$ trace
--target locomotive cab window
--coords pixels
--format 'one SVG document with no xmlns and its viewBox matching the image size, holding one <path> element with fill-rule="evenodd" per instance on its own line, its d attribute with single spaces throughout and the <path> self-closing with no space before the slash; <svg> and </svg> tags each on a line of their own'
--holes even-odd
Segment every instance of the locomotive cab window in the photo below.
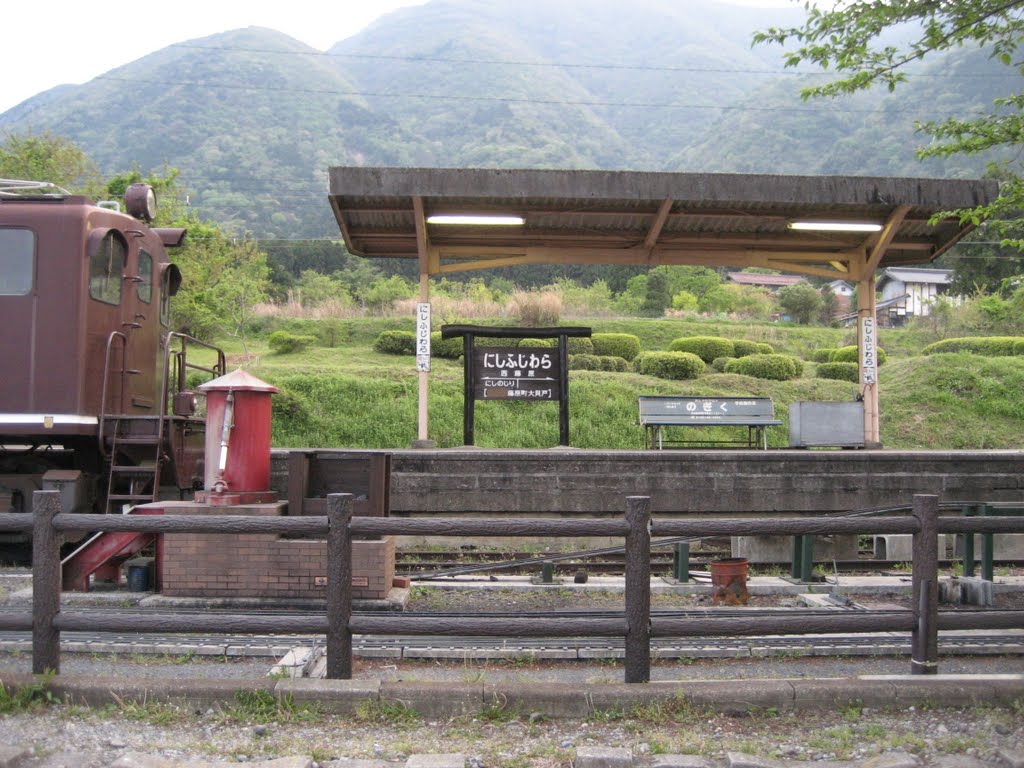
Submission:
<svg viewBox="0 0 1024 768">
<path fill-rule="evenodd" d="M 105 233 L 97 232 L 90 239 L 89 268 L 89 288 L 91 297 L 101 302 L 118 305 L 121 301 L 124 268 L 127 248 L 125 242 L 117 231 L 109 230 Z"/>
<path fill-rule="evenodd" d="M 0 295 L 26 295 L 31 292 L 33 284 L 35 244 L 35 236 L 31 230 L 20 228 L 0 228 Z"/>
<path fill-rule="evenodd" d="M 139 280 L 136 284 L 137 295 L 140 300 L 146 303 L 151 303 L 153 286 L 153 260 L 151 255 L 145 250 L 140 250 L 139 254 L 138 271 Z"/>
</svg>

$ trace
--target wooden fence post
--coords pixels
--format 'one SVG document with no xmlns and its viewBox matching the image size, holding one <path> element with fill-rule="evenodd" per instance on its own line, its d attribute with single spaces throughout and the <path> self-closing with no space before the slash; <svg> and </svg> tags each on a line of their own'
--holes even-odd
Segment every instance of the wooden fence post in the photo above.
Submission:
<svg viewBox="0 0 1024 768">
<path fill-rule="evenodd" d="M 650 682 L 650 498 L 641 496 L 627 497 L 626 513 L 625 517 L 628 528 L 625 540 L 625 610 L 626 625 L 625 650 L 625 683 Z"/>
<path fill-rule="evenodd" d="M 326 677 L 330 679 L 352 679 L 352 634 L 349 624 L 352 613 L 352 538 L 349 526 L 352 516 L 352 494 L 338 493 L 328 495 L 327 572 L 327 654 Z"/>
<path fill-rule="evenodd" d="M 55 490 L 34 491 L 32 502 L 33 507 L 32 578 L 33 591 L 32 668 L 34 674 L 59 673 L 60 663 L 60 631 L 54 627 L 54 621 L 60 610 L 61 592 L 61 569 L 58 534 L 53 527 L 53 519 L 60 511 L 60 492 Z"/>
<path fill-rule="evenodd" d="M 919 494 L 913 497 L 913 514 L 921 528 L 913 535 L 912 558 L 912 592 L 916 623 L 912 635 L 912 674 L 937 674 L 938 666 L 938 496 Z"/>
</svg>

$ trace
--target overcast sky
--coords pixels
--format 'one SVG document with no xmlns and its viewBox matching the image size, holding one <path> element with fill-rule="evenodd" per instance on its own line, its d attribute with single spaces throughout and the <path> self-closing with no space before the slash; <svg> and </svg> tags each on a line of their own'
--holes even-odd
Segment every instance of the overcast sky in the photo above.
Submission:
<svg viewBox="0 0 1024 768">
<path fill-rule="evenodd" d="M 249 0 L 243 3 L 235 0 L 177 0 L 173 3 L 159 3 L 141 14 L 134 3 L 108 4 L 75 0 L 9 0 L 4 3 L 2 41 L 4 71 L 0 81 L 0 114 L 36 94 L 63 83 L 79 84 L 172 44 L 238 28 L 258 26 L 277 30 L 321 51 L 359 32 L 377 18 L 398 8 L 424 4 L 428 0 Z M 735 4 L 781 7 L 791 6 L 795 0 L 719 0 Z M 144 25 L 139 18 L 160 19 Z"/>
</svg>

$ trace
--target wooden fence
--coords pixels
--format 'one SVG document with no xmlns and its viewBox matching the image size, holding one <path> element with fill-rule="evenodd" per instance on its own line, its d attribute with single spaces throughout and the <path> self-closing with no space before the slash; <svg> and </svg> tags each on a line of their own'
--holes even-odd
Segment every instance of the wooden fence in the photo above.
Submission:
<svg viewBox="0 0 1024 768">
<path fill-rule="evenodd" d="M 327 678 L 352 678 L 352 635 L 401 635 L 550 637 L 584 636 L 625 638 L 625 683 L 649 682 L 651 637 L 705 637 L 834 633 L 911 632 L 911 673 L 932 675 L 938 671 L 938 630 L 1024 629 L 1024 611 L 938 611 L 938 534 L 1024 533 L 1024 517 L 940 517 L 937 495 L 915 495 L 909 516 L 712 520 L 651 519 L 649 497 L 627 497 L 623 519 L 534 519 L 506 520 L 485 518 L 431 519 L 352 517 L 352 494 L 329 494 L 326 516 L 286 517 L 163 515 L 159 516 L 73 515 L 59 512 L 59 491 L 36 491 L 32 515 L 0 513 L 0 531 L 33 531 L 33 606 L 31 612 L 0 611 L 0 630 L 32 631 L 32 672 L 59 672 L 61 631 L 326 634 Z M 351 543 L 355 536 L 420 535 L 471 537 L 516 536 L 571 537 L 596 536 L 625 538 L 625 612 L 623 618 L 467 617 L 411 617 L 400 614 L 358 614 L 352 612 Z M 326 536 L 328 551 L 326 612 L 270 616 L 143 612 L 132 614 L 62 609 L 58 533 L 65 530 L 118 531 L 165 533 L 261 533 Z M 912 534 L 912 610 L 862 613 L 760 615 L 755 619 L 731 616 L 651 617 L 649 550 L 652 536 L 698 537 L 776 535 L 811 536 L 834 534 Z"/>
</svg>

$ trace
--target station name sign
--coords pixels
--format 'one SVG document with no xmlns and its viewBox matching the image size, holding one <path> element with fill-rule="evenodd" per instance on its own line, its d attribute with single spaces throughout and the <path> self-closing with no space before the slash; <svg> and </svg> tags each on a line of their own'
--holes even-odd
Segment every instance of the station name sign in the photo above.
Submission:
<svg viewBox="0 0 1024 768">
<path fill-rule="evenodd" d="M 474 400 L 559 400 L 561 374 L 558 350 L 551 348 L 532 348 L 475 347 L 473 351 L 473 380 Z"/>
</svg>

